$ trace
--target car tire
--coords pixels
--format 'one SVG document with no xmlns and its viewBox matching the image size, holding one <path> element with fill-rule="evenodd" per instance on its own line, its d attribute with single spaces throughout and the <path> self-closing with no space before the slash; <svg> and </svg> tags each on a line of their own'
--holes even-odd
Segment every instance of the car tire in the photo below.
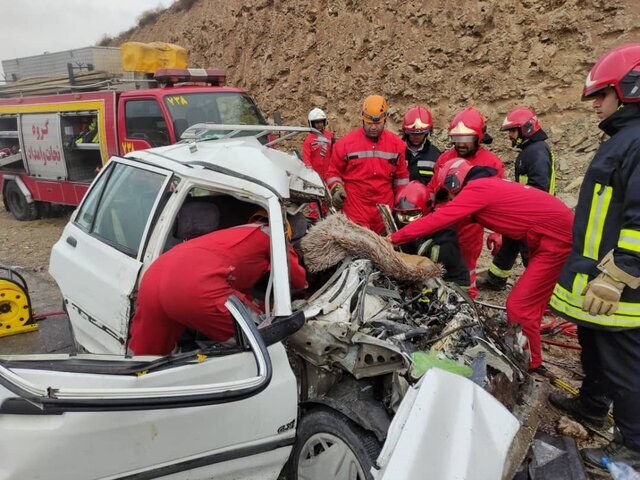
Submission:
<svg viewBox="0 0 640 480">
<path fill-rule="evenodd" d="M 20 221 L 28 221 L 37 219 L 39 215 L 39 211 L 37 202 L 33 202 L 29 203 L 23 193 L 18 184 L 14 181 L 9 181 L 5 186 L 5 199 L 8 209 L 15 218 Z"/>
<path fill-rule="evenodd" d="M 320 480 L 329 478 L 337 480 L 373 480 L 370 471 L 376 460 L 381 450 L 381 444 L 373 434 L 363 429 L 343 415 L 333 410 L 322 408 L 317 408 L 307 412 L 301 419 L 297 432 L 296 443 L 290 457 L 287 479 L 292 480 Z"/>
</svg>

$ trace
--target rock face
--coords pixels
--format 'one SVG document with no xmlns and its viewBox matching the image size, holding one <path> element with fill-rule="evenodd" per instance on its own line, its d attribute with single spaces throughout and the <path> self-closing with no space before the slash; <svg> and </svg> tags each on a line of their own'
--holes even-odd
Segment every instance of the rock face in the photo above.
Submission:
<svg viewBox="0 0 640 480">
<path fill-rule="evenodd" d="M 159 13 L 153 22 L 124 33 L 111 43 L 116 45 L 126 41 L 168 41 L 189 48 L 192 66 L 217 66 L 226 70 L 229 84 L 242 86 L 252 93 L 265 113 L 281 110 L 285 124 L 306 124 L 306 113 L 316 105 L 327 111 L 331 126 L 339 136 L 358 125 L 362 98 L 371 93 L 385 94 L 390 105 L 389 127 L 396 132 L 406 108 L 419 102 L 431 108 L 435 122 L 435 143 L 446 149 L 446 127 L 454 112 L 471 104 L 486 115 L 489 133 L 497 140 L 489 147 L 510 163 L 516 155 L 499 127 L 506 112 L 518 104 L 535 108 L 558 156 L 558 177 L 560 190 L 583 172 L 598 143 L 598 132 L 594 115 L 589 113 L 589 104 L 580 102 L 581 88 L 590 67 L 603 52 L 617 44 L 640 41 L 640 9 L 634 0 L 484 0 L 465 2 L 367 0 L 321 0 L 315 3 L 296 0 L 178 0 L 173 6 Z"/>
</svg>

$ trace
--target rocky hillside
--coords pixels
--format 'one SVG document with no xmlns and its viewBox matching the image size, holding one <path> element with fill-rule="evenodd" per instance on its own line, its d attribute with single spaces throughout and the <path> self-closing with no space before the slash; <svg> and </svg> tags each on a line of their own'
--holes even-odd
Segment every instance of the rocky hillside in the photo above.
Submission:
<svg viewBox="0 0 640 480">
<path fill-rule="evenodd" d="M 449 3 L 436 0 L 410 0 L 403 2 L 388 0 L 321 0 L 315 3 L 296 0 L 178 0 L 172 7 L 143 17 L 139 26 L 111 41 L 115 46 L 125 41 L 165 41 L 180 44 L 190 50 L 192 66 L 217 66 L 227 70 L 229 84 L 242 86 L 251 92 L 265 112 L 281 111 L 286 124 L 305 124 L 307 111 L 317 105 L 328 112 L 332 128 L 340 135 L 357 125 L 361 100 L 371 92 L 386 95 L 391 109 L 390 128 L 397 129 L 407 107 L 418 102 L 427 105 L 435 115 L 436 143 L 446 147 L 445 127 L 453 114 L 460 108 L 471 104 L 486 114 L 490 133 L 497 139 L 492 146 L 508 163 L 515 155 L 498 129 L 505 113 L 518 103 L 536 108 L 559 156 L 560 185 L 566 189 L 584 167 L 596 145 L 596 121 L 580 98 L 581 87 L 590 67 L 601 53 L 619 43 L 640 41 L 640 3 L 633 0 L 481 0 Z"/>
</svg>

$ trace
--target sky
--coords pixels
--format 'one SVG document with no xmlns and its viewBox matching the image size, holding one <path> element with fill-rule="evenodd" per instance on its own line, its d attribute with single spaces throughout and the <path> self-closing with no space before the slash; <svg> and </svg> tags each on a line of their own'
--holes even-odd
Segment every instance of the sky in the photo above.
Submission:
<svg viewBox="0 0 640 480">
<path fill-rule="evenodd" d="M 136 25 L 141 13 L 159 6 L 168 7 L 174 0 L 0 0 L 0 10 L 2 14 L 3 24 L 0 30 L 0 60 L 5 60 L 51 52 L 87 47 L 95 44 L 106 35 L 113 36 Z"/>
</svg>

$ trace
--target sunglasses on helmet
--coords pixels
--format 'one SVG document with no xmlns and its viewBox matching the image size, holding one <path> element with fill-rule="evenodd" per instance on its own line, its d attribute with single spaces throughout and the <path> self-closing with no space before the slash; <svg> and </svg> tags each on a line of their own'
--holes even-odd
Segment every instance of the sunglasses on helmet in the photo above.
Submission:
<svg viewBox="0 0 640 480">
<path fill-rule="evenodd" d="M 398 221 L 404 224 L 410 223 L 422 217 L 424 213 L 420 210 L 410 210 L 408 211 L 397 211 L 396 214 Z"/>
</svg>

